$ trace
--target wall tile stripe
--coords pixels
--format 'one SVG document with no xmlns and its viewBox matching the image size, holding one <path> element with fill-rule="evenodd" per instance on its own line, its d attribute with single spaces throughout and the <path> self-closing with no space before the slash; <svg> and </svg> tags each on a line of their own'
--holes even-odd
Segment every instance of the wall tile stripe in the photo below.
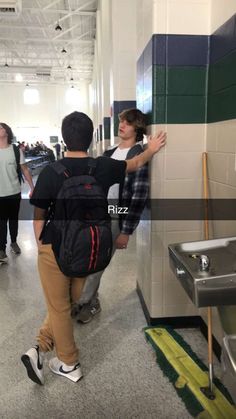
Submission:
<svg viewBox="0 0 236 419">
<path fill-rule="evenodd" d="M 210 36 L 200 35 L 153 35 L 137 62 L 137 107 L 148 114 L 148 120 L 150 124 L 169 123 L 204 123 L 236 118 L 236 14 Z"/>
</svg>

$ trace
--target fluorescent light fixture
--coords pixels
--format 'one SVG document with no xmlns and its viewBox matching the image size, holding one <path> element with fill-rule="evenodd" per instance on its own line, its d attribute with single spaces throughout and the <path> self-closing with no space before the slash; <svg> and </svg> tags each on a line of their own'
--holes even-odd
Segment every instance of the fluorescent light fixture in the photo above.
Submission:
<svg viewBox="0 0 236 419">
<path fill-rule="evenodd" d="M 39 93 L 38 89 L 29 87 L 26 87 L 24 90 L 24 104 L 31 105 L 39 104 L 40 100 Z"/>
<path fill-rule="evenodd" d="M 62 31 L 62 27 L 60 26 L 59 21 L 55 27 L 55 30 L 58 31 Z"/>
<path fill-rule="evenodd" d="M 15 81 L 18 82 L 22 82 L 23 80 L 23 76 L 19 73 L 18 72 L 15 76 Z"/>
<path fill-rule="evenodd" d="M 69 105 L 76 105 L 78 106 L 80 102 L 80 95 L 79 90 L 73 87 L 73 86 L 69 88 L 68 88 L 66 92 L 66 104 Z"/>
</svg>

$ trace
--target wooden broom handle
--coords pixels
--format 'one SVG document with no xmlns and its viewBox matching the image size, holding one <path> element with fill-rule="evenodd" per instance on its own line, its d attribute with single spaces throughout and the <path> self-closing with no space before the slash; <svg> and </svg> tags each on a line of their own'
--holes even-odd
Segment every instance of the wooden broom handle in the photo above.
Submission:
<svg viewBox="0 0 236 419">
<path fill-rule="evenodd" d="M 208 182 L 207 173 L 207 154 L 205 151 L 202 155 L 202 160 L 203 180 L 203 191 L 204 199 L 206 200 L 205 204 L 205 208 L 204 227 L 204 236 L 205 240 L 208 240 L 209 238 L 209 231 L 208 212 L 208 204 L 207 200 L 209 199 Z"/>
<path fill-rule="evenodd" d="M 208 180 L 207 171 L 207 154 L 205 151 L 202 155 L 202 159 L 203 181 L 203 191 L 205 202 L 205 207 L 204 228 L 204 236 L 205 240 L 209 240 L 209 232 L 208 211 L 208 204 L 207 200 L 209 199 Z M 208 306 L 207 310 L 208 328 L 208 359 L 210 364 L 214 363 L 213 362 L 212 338 L 212 308 Z"/>
</svg>

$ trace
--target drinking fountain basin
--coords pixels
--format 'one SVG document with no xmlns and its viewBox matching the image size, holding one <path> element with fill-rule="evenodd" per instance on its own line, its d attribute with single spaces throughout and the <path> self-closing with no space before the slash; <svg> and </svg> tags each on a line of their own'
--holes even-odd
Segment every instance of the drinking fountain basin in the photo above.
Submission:
<svg viewBox="0 0 236 419">
<path fill-rule="evenodd" d="M 190 298 L 197 307 L 232 305 L 236 305 L 236 237 L 224 238 L 209 240 L 172 244 L 168 246 L 170 266 L 173 272 L 178 279 Z"/>
</svg>

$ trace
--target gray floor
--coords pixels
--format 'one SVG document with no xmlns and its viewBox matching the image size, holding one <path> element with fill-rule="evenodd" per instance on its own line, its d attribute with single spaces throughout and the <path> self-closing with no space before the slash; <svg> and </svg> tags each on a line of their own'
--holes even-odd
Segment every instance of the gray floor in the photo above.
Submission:
<svg viewBox="0 0 236 419">
<path fill-rule="evenodd" d="M 75 384 L 50 372 L 45 361 L 45 385 L 41 387 L 33 383 L 27 378 L 25 370 L 20 361 L 20 357 L 34 342 L 35 334 L 46 313 L 36 267 L 36 251 L 31 222 L 21 221 L 19 239 L 22 250 L 21 256 L 9 255 L 9 266 L 0 266 L 0 361 L 1 365 L 0 384 L 0 417 L 6 419 L 33 419 L 46 417 L 52 419 L 94 418 L 119 419 L 137 418 L 142 419 L 165 419 L 169 418 L 186 419 L 190 417 L 183 404 L 166 377 L 162 373 L 156 362 L 153 349 L 145 340 L 142 330 L 146 323 L 135 289 L 136 283 L 135 267 L 136 263 L 135 240 L 132 240 L 129 250 L 117 252 L 103 278 L 100 294 L 102 312 L 96 316 L 92 322 L 86 325 L 75 324 L 76 339 L 80 347 L 84 377 L 79 383 Z M 181 333 L 192 346 L 192 348 L 202 359 L 206 359 L 207 349 L 206 342 L 197 330 L 182 330 Z"/>
</svg>

